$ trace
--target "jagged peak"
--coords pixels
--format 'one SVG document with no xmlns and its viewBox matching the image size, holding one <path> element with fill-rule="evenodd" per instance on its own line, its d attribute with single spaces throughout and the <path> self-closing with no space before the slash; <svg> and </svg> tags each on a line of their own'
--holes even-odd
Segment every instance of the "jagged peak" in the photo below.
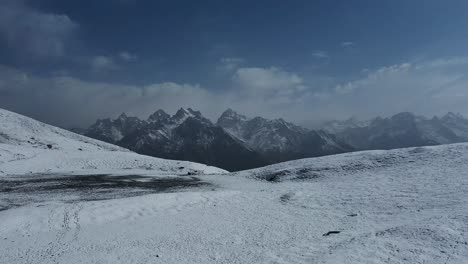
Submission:
<svg viewBox="0 0 468 264">
<path fill-rule="evenodd" d="M 201 117 L 202 115 L 200 111 L 193 110 L 192 108 L 188 108 L 187 111 L 189 113 L 194 116 Z"/>
<path fill-rule="evenodd" d="M 124 121 L 128 119 L 128 115 L 124 112 L 122 112 L 117 118 L 116 120 L 119 120 Z"/>
<path fill-rule="evenodd" d="M 160 115 L 164 115 L 167 114 L 163 109 L 159 109 L 152 114 Z"/>
<path fill-rule="evenodd" d="M 411 119 L 416 117 L 413 113 L 409 112 L 403 112 L 396 114 L 391 117 L 393 119 Z"/>
<path fill-rule="evenodd" d="M 274 119 L 281 123 L 289 123 L 287 122 L 282 118 L 277 118 L 279 119 Z"/>
<path fill-rule="evenodd" d="M 293 126 L 293 124 L 284 120 L 283 118 L 279 118 L 271 120 L 272 123 L 275 123 L 288 126 L 289 128 L 289 126 Z"/>
<path fill-rule="evenodd" d="M 448 112 L 447 114 L 442 117 L 442 119 L 464 119 L 464 117 L 459 113 Z"/>
<path fill-rule="evenodd" d="M 230 108 L 226 109 L 222 114 L 222 115 L 229 116 L 235 116 L 240 115 L 237 112 Z"/>
<path fill-rule="evenodd" d="M 174 123 L 179 124 L 183 123 L 186 119 L 190 118 L 194 118 L 198 120 L 200 120 L 204 122 L 211 123 L 209 120 L 203 117 L 200 111 L 193 110 L 192 108 L 184 109 L 186 108 L 180 108 L 176 113 L 176 114 L 171 117 L 171 119 Z"/>
<path fill-rule="evenodd" d="M 268 119 L 258 116 L 255 117 L 250 120 L 256 123 L 262 122 L 260 123 L 268 122 Z"/>
<path fill-rule="evenodd" d="M 166 120 L 170 118 L 170 115 L 165 112 L 164 110 L 160 109 L 156 111 L 148 117 L 148 121 L 151 122 L 156 122 Z"/>
<path fill-rule="evenodd" d="M 238 113 L 230 108 L 229 108 L 223 112 L 218 120 L 218 121 L 223 120 L 229 119 L 232 120 L 246 120 L 247 118 L 247 117 Z"/>
<path fill-rule="evenodd" d="M 181 107 L 181 108 L 178 109 L 178 110 L 173 117 L 174 118 L 180 118 L 184 117 L 188 115 L 190 115 L 190 114 L 186 109 Z"/>
</svg>

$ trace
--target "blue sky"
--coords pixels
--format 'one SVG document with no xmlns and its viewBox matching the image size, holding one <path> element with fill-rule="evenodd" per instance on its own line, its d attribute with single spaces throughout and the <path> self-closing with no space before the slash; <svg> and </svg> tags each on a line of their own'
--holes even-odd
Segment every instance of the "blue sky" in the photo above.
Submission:
<svg viewBox="0 0 468 264">
<path fill-rule="evenodd" d="M 62 126 L 85 125 L 99 117 L 114 116 L 123 111 L 143 117 L 159 108 L 172 112 L 180 106 L 197 108 L 214 120 L 224 109 L 230 107 L 251 116 L 283 117 L 302 124 L 311 124 L 328 119 L 341 119 L 353 116 L 364 118 L 407 111 L 430 115 L 451 111 L 467 114 L 468 84 L 465 73 L 468 68 L 468 15 L 468 2 L 459 0 L 393 1 L 171 1 L 121 0 L 81 1 L 69 0 L 4 0 L 0 4 L 0 106 Z"/>
</svg>

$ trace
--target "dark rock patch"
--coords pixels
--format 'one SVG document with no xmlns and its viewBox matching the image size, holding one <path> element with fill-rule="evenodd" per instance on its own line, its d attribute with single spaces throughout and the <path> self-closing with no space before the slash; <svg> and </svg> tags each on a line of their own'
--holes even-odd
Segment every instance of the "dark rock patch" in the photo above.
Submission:
<svg viewBox="0 0 468 264">
<path fill-rule="evenodd" d="M 328 231 L 328 232 L 322 235 L 323 236 L 328 236 L 334 234 L 338 234 L 342 232 L 340 231 Z"/>
</svg>

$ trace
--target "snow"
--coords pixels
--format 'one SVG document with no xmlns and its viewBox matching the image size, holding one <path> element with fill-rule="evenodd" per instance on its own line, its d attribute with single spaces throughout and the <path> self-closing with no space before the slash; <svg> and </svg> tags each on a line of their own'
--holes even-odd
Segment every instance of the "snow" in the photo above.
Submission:
<svg viewBox="0 0 468 264">
<path fill-rule="evenodd" d="M 0 175 L 15 175 L 52 173 L 57 174 L 127 174 L 132 174 L 145 175 L 149 174 L 168 175 L 181 175 L 189 172 L 198 173 L 224 173 L 224 170 L 192 162 L 165 160 L 142 155 L 127 151 L 81 151 L 49 150 L 19 146 L 13 146 L 5 144 L 0 144 Z"/>
<path fill-rule="evenodd" d="M 160 175 L 186 174 L 195 171 L 199 173 L 224 173 L 225 171 L 217 168 L 191 162 L 165 160 L 137 154 L 126 149 L 86 137 L 61 129 L 37 121 L 15 113 L 0 109 L 0 175 L 14 175 L 52 173 L 85 174 L 104 173 L 131 174 L 136 173 L 141 174 L 156 173 Z"/>
<path fill-rule="evenodd" d="M 211 183 L 212 188 L 190 188 L 183 191 L 167 193 L 156 193 L 133 197 L 89 201 L 85 199 L 70 201 L 65 199 L 70 193 L 53 193 L 46 200 L 0 211 L 0 263 L 257 263 L 468 263 L 468 143 L 382 151 L 368 151 L 292 161 L 230 174 L 197 175 L 202 181 Z M 16 163 L 8 170 L 21 171 L 20 165 L 43 169 L 40 164 L 28 165 L 32 162 L 45 162 L 46 158 L 32 158 L 20 162 L 18 154 L 30 153 L 30 147 L 1 144 L 3 168 L 11 166 L 6 160 L 14 158 Z M 101 151 L 88 151 L 94 155 L 88 161 L 98 160 L 94 166 L 118 170 L 128 157 L 136 154 L 126 151 Z M 70 156 L 63 166 L 75 168 L 83 164 L 84 155 Z M 57 158 L 70 155 L 75 147 L 70 142 L 70 148 L 59 150 L 36 149 L 42 153 L 50 150 Z M 25 196 L 8 192 L 0 194 L 0 198 L 6 202 Z M 105 153 L 109 158 L 99 157 Z M 6 181 L 12 177 L 2 176 Z"/>
</svg>

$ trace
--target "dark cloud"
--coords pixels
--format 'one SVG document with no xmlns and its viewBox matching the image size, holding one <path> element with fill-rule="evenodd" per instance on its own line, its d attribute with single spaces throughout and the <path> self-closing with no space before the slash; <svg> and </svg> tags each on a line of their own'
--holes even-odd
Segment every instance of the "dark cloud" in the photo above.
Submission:
<svg viewBox="0 0 468 264">
<path fill-rule="evenodd" d="M 0 39 L 8 50 L 23 58 L 30 57 L 42 59 L 50 59 L 65 56 L 67 48 L 67 43 L 72 37 L 79 25 L 70 19 L 67 15 L 61 14 L 46 13 L 35 10 L 26 5 L 23 1 L 17 1 L 3 0 L 0 4 Z"/>
<path fill-rule="evenodd" d="M 215 119 L 225 108 L 230 107 L 251 116 L 282 117 L 295 122 L 340 118 L 388 115 L 403 111 L 412 111 L 428 115 L 449 111 L 468 112 L 466 41 L 463 34 L 466 20 L 462 11 L 467 9 L 448 7 L 445 20 L 434 20 L 444 5 L 432 3 L 427 17 L 414 18 L 414 12 L 402 13 L 400 8 L 375 12 L 382 4 L 378 3 L 371 9 L 368 2 L 348 4 L 337 10 L 336 4 L 325 1 L 309 1 L 272 8 L 246 1 L 189 4 L 176 1 L 103 0 L 99 1 L 22 0 L 0 0 L 0 106 L 61 126 L 87 125 L 97 118 L 117 115 L 123 112 L 144 117 L 159 108 L 172 112 L 181 107 L 192 107 L 200 110 L 211 119 Z M 353 16 L 340 16 L 340 11 L 350 9 Z M 426 58 L 425 63 L 417 60 L 400 63 L 415 57 Z M 422 41 L 434 49 L 420 49 Z M 448 28 L 455 30 L 452 36 L 445 35 Z M 448 60 L 445 56 L 460 56 Z M 458 16 L 448 13 L 458 11 Z"/>
</svg>

